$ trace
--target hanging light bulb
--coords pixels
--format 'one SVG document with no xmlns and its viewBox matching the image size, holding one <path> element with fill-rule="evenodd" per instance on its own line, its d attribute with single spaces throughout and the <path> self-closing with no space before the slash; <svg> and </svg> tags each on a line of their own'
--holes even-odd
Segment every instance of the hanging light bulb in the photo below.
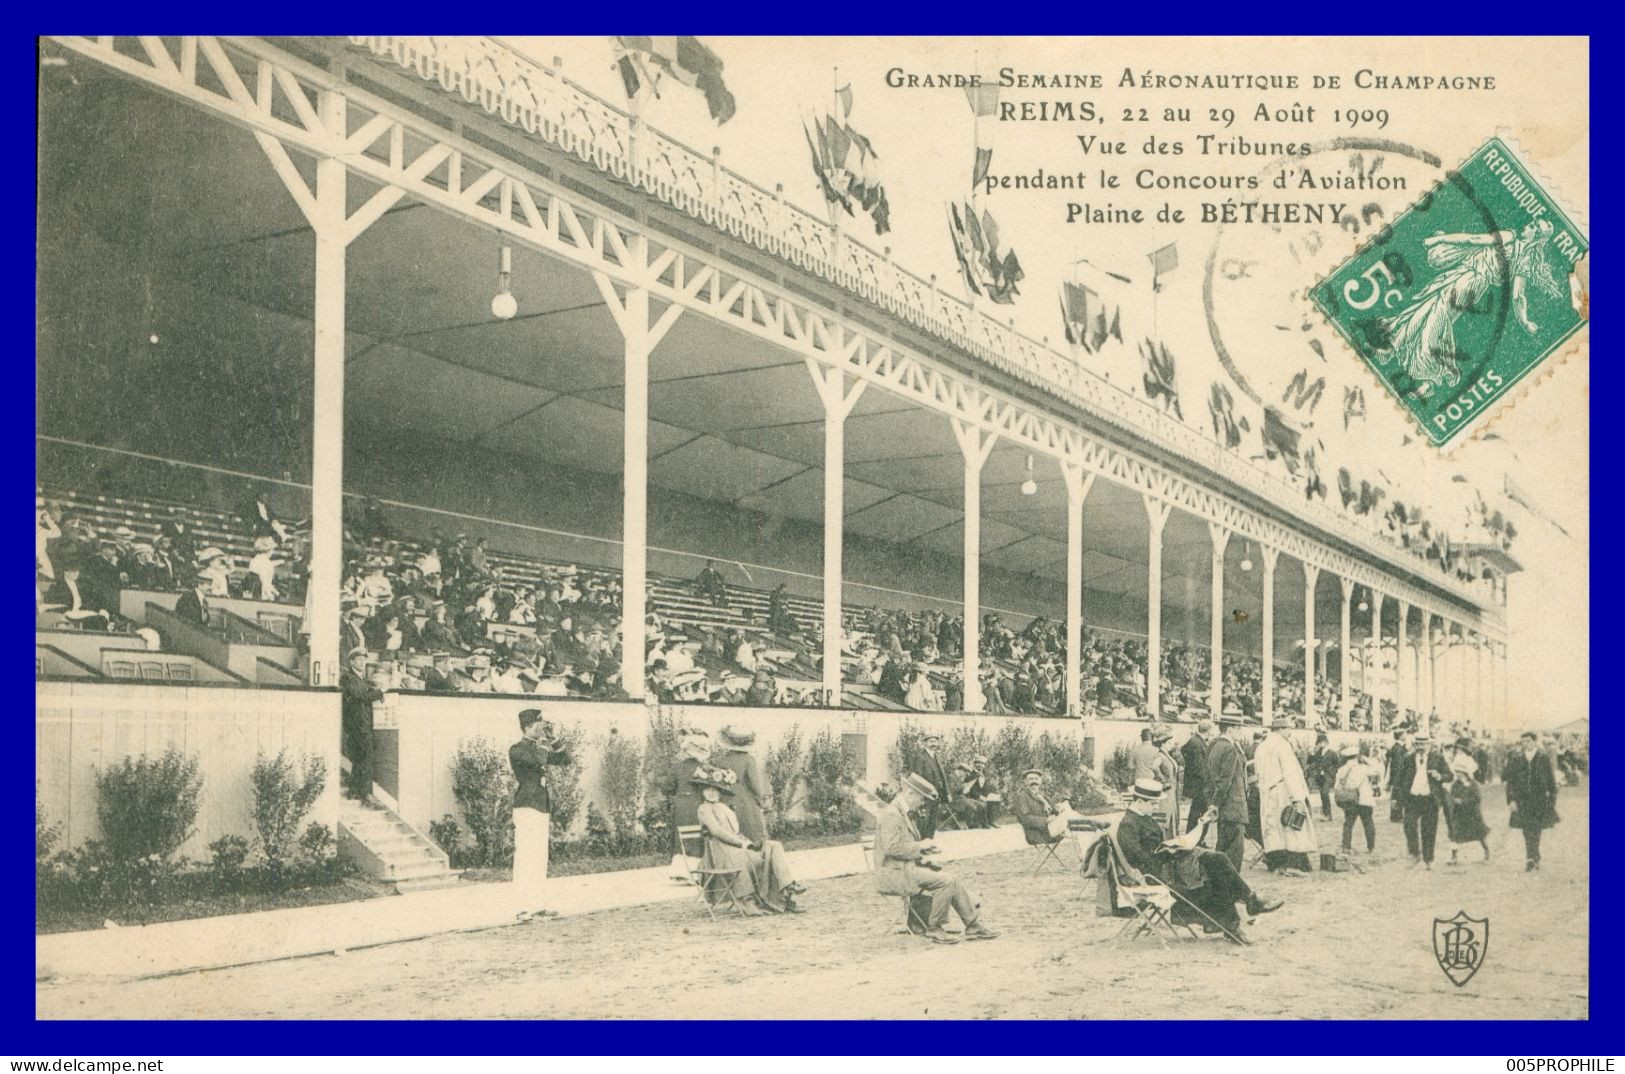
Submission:
<svg viewBox="0 0 1625 1074">
<path fill-rule="evenodd" d="M 1025 461 L 1027 476 L 1021 487 L 1021 492 L 1025 495 L 1031 496 L 1037 494 L 1038 486 L 1033 476 L 1034 462 L 1032 455 L 1028 454 Z"/>
<path fill-rule="evenodd" d="M 492 299 L 490 308 L 493 316 L 502 320 L 512 319 L 518 312 L 518 304 L 511 292 L 511 248 L 505 243 L 500 247 L 499 264 L 499 291 Z"/>
<path fill-rule="evenodd" d="M 1250 557 L 1250 544 L 1245 544 L 1243 557 L 1240 563 L 1241 570 L 1245 572 L 1250 572 L 1253 568 L 1253 563 Z"/>
</svg>

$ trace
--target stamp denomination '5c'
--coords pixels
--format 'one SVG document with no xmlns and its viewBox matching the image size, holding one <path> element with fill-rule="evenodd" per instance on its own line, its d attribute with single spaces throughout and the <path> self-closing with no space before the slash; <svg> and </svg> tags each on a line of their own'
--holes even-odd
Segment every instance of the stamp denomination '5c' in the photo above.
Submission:
<svg viewBox="0 0 1625 1074">
<path fill-rule="evenodd" d="M 1502 139 L 1493 138 L 1312 291 L 1315 302 L 1438 447 L 1450 443 L 1472 427 L 1584 324 L 1587 310 L 1576 268 L 1589 251 L 1588 242 Z"/>
</svg>

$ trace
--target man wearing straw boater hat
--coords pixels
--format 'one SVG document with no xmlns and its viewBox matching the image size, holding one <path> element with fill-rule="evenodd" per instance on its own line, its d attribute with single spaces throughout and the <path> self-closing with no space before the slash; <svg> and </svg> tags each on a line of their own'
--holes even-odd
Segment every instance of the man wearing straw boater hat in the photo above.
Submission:
<svg viewBox="0 0 1625 1074">
<path fill-rule="evenodd" d="M 909 930 L 941 944 L 957 943 L 961 938 L 943 929 L 950 905 L 965 925 L 963 940 L 990 940 L 1000 935 L 981 922 L 978 903 L 955 875 L 928 858 L 939 851 L 935 844 L 922 839 L 909 814 L 910 809 L 935 800 L 938 793 L 930 781 L 914 773 L 907 775 L 894 799 L 876 815 L 876 832 L 873 859 L 877 890 L 884 894 L 909 896 Z"/>
<path fill-rule="evenodd" d="M 1142 778 L 1135 781 L 1130 802 L 1119 824 L 1117 842 L 1126 862 L 1139 872 L 1157 877 L 1209 919 L 1202 923 L 1207 931 L 1224 931 L 1231 939 L 1239 939 L 1240 916 L 1235 907 L 1243 905 L 1249 918 L 1279 909 L 1281 900 L 1263 898 L 1251 889 L 1225 854 L 1198 847 L 1205 822 L 1176 841 L 1168 840 L 1163 825 L 1153 816 L 1166 791 L 1156 779 Z M 1175 907 L 1175 922 L 1184 920 L 1183 907 Z M 1210 809 L 1200 820 L 1204 822 L 1213 818 L 1217 812 Z"/>
<path fill-rule="evenodd" d="M 509 760 L 517 785 L 512 803 L 515 832 L 513 883 L 519 907 L 518 921 L 525 922 L 538 915 L 553 915 L 540 907 L 547 876 L 550 829 L 551 798 L 546 779 L 546 766 L 569 763 L 569 756 L 553 738 L 551 728 L 538 709 L 525 709 L 518 716 L 522 737 L 509 748 Z"/>
</svg>

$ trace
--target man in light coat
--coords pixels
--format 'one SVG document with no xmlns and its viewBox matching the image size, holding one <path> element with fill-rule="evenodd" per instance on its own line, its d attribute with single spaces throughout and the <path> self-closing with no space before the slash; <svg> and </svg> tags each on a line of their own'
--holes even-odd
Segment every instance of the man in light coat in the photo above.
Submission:
<svg viewBox="0 0 1625 1074">
<path fill-rule="evenodd" d="M 921 839 L 908 810 L 935 800 L 937 792 L 930 782 L 919 775 L 911 773 L 904 778 L 897 796 L 876 815 L 876 832 L 873 859 L 876 887 L 883 894 L 909 896 L 909 929 L 940 944 L 956 943 L 960 938 L 943 929 L 950 906 L 964 924 L 964 940 L 990 940 L 1000 935 L 981 922 L 978 902 L 955 875 L 927 858 L 938 850 L 934 843 Z"/>
<path fill-rule="evenodd" d="M 1317 864 L 1319 848 L 1312 812 L 1309 785 L 1292 744 L 1284 732 L 1291 727 L 1291 719 L 1278 715 L 1255 752 L 1254 761 L 1260 796 L 1260 823 L 1266 863 L 1272 870 L 1291 867 L 1309 871 Z M 1293 805 L 1302 812 L 1304 819 L 1297 827 L 1287 826 L 1282 814 Z"/>
</svg>

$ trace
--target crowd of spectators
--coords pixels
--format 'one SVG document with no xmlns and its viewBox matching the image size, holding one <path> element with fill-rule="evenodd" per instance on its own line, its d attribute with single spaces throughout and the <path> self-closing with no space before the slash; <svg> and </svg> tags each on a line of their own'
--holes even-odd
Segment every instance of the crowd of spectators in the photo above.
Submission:
<svg viewBox="0 0 1625 1074">
<path fill-rule="evenodd" d="M 65 507 L 72 495 L 61 500 L 36 496 L 36 611 L 51 618 L 55 626 L 134 633 L 138 627 L 120 614 L 122 593 L 127 590 L 188 593 L 204 597 L 236 597 L 297 603 L 303 599 L 308 568 L 308 543 L 301 525 L 282 521 L 268 506 L 262 489 L 254 489 L 239 517 L 254 550 L 251 556 L 233 555 L 198 535 L 186 509 L 176 506 L 156 526 L 156 532 L 138 535 L 129 525 L 97 526 L 86 513 Z"/>
<path fill-rule="evenodd" d="M 377 500 L 353 500 L 346 519 L 346 562 L 341 599 L 343 652 L 366 651 L 372 679 L 381 689 L 625 698 L 620 632 L 622 593 L 617 572 L 520 559 L 489 549 L 486 538 L 433 531 L 421 541 L 396 532 Z M 236 518 L 255 554 L 235 557 L 196 534 L 184 509 L 176 508 L 145 539 L 123 526 L 100 533 L 88 520 L 41 497 L 37 503 L 36 551 L 39 607 L 65 625 L 94 629 L 135 630 L 117 613 L 124 588 L 181 592 L 192 615 L 213 596 L 297 602 L 303 598 L 309 548 L 302 524 L 281 520 L 258 487 L 248 494 Z M 663 702 L 823 706 L 821 617 L 795 614 L 783 583 L 741 613 L 741 593 L 710 560 L 685 587 L 696 604 L 734 622 L 667 622 L 652 591 L 646 609 L 645 688 Z M 846 701 L 919 711 L 961 711 L 964 705 L 962 616 L 941 610 L 847 609 L 841 642 Z M 981 681 L 985 712 L 992 714 L 1065 715 L 1066 624 L 1041 616 L 1017 627 L 991 612 L 981 622 Z M 1146 646 L 1141 638 L 1086 626 L 1080 671 L 1088 714 L 1111 719 L 1149 715 Z M 1168 718 L 1193 719 L 1209 709 L 1210 655 L 1207 648 L 1172 642 L 1162 646 L 1160 711 Z M 1315 726 L 1342 727 L 1336 684 L 1317 672 L 1314 703 L 1305 707 L 1301 672 L 1282 665 L 1275 674 L 1275 708 Z M 1223 704 L 1254 718 L 1262 711 L 1262 663 L 1256 656 L 1228 653 L 1223 656 Z M 1355 690 L 1349 728 L 1388 730 L 1402 722 L 1395 708 Z"/>
</svg>

